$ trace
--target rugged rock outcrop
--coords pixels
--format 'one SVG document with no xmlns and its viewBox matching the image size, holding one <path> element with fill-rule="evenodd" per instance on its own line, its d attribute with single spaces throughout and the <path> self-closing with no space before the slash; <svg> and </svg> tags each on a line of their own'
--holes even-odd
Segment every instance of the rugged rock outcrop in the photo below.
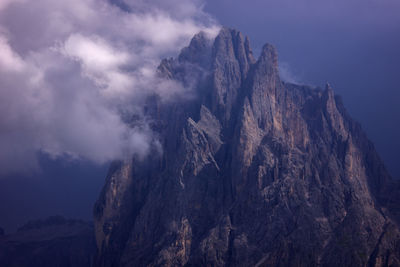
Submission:
<svg viewBox="0 0 400 267">
<path fill-rule="evenodd" d="M 197 34 L 177 59 L 164 59 L 159 67 L 160 75 L 183 83 L 196 96 L 180 101 L 165 103 L 156 97 L 148 99 L 147 115 L 160 138 L 162 154 L 156 149 L 146 158 L 114 163 L 110 170 L 103 190 L 95 206 L 95 228 L 98 251 L 96 259 L 96 266 L 366 266 L 400 266 L 400 235 L 396 214 L 397 200 L 392 199 L 393 182 L 371 143 L 356 122 L 349 117 L 339 97 L 335 96 L 329 85 L 322 89 L 285 83 L 280 80 L 276 49 L 268 44 L 264 46 L 258 60 L 254 59 L 249 42 L 239 31 L 223 28 L 215 40 L 208 40 L 204 34 Z"/>
<path fill-rule="evenodd" d="M 75 267 L 84 267 L 91 266 L 96 249 L 95 241 L 93 233 L 93 227 L 91 224 L 76 220 L 68 220 L 59 216 L 54 216 L 42 221 L 33 221 L 28 223 L 19 229 L 16 233 L 2 236 L 0 236 L 0 266 L 15 267 Z"/>
</svg>

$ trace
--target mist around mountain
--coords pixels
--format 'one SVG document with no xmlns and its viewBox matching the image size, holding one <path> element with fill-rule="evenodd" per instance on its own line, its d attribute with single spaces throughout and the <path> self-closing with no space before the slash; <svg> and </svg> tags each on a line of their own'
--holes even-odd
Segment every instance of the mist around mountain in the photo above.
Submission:
<svg viewBox="0 0 400 267">
<path fill-rule="evenodd" d="M 371 143 L 359 125 L 348 114 L 340 98 L 329 84 L 321 88 L 282 82 L 279 72 L 277 51 L 271 44 L 265 44 L 258 59 L 254 57 L 249 39 L 236 30 L 223 27 L 215 38 L 201 32 L 193 37 L 189 45 L 175 58 L 167 58 L 160 63 L 157 74 L 161 78 L 181 84 L 188 92 L 166 101 L 154 93 L 145 98 L 143 115 L 157 140 L 149 145 L 149 153 L 114 162 L 110 167 L 103 189 L 94 207 L 94 225 L 57 217 L 29 223 L 15 234 L 0 236 L 0 246 L 4 248 L 0 261 L 9 266 L 400 266 L 400 248 L 398 182 L 392 179 Z M 143 120 L 127 115 L 126 122 L 133 128 Z"/>
</svg>

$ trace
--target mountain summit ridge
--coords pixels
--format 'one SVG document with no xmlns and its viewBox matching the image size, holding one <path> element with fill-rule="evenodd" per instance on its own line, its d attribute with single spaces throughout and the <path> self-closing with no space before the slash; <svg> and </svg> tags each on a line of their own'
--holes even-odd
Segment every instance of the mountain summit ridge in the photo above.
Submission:
<svg viewBox="0 0 400 267">
<path fill-rule="evenodd" d="M 279 75 L 277 51 L 272 45 L 265 45 L 258 60 L 254 58 L 248 38 L 233 29 L 223 28 L 212 42 L 202 34 L 197 34 L 177 58 L 163 60 L 158 68 L 160 75 L 191 87 L 196 96 L 187 100 L 165 103 L 155 97 L 147 99 L 146 115 L 152 120 L 152 128 L 159 135 L 163 153 L 153 153 L 146 158 L 114 163 L 110 169 L 105 186 L 94 208 L 95 228 L 98 251 L 95 266 L 250 266 L 375 266 L 400 265 L 400 233 L 390 189 L 393 182 L 371 143 L 356 122 L 351 119 L 340 100 L 329 85 L 323 90 L 282 82 Z"/>
</svg>

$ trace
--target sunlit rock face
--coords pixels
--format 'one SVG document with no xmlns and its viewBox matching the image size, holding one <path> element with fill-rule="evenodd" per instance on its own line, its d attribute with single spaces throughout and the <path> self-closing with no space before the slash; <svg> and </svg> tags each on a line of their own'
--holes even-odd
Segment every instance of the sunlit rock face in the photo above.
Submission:
<svg viewBox="0 0 400 267">
<path fill-rule="evenodd" d="M 191 97 L 182 97 L 170 102 L 161 101 L 156 96 L 148 99 L 146 112 L 153 129 L 158 134 L 162 149 L 157 148 L 144 159 L 134 158 L 125 162 L 116 162 L 110 169 L 105 185 L 94 210 L 97 251 L 95 266 L 354 266 L 396 266 L 400 264 L 400 237 L 397 219 L 399 198 L 390 197 L 396 194 L 392 181 L 374 148 L 357 123 L 348 116 L 339 97 L 335 96 L 329 85 L 324 89 L 285 83 L 279 78 L 277 52 L 270 44 L 264 46 L 258 59 L 254 58 L 248 39 L 236 30 L 224 28 L 214 40 L 209 40 L 203 33 L 197 34 L 176 59 L 164 59 L 158 68 L 161 76 L 181 82 L 190 92 Z"/>
</svg>

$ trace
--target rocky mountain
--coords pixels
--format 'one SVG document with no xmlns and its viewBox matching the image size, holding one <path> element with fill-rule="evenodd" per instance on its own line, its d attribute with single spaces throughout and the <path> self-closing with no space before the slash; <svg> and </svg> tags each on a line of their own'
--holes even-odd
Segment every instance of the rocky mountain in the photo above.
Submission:
<svg viewBox="0 0 400 267">
<path fill-rule="evenodd" d="M 18 229 L 16 233 L 0 236 L 0 266 L 15 267 L 84 267 L 91 266 L 96 249 L 92 225 L 88 223 L 76 220 L 68 220 L 59 216 L 54 216 L 44 220 L 32 221 Z"/>
<path fill-rule="evenodd" d="M 394 184 L 373 146 L 357 123 L 349 117 L 342 102 L 329 85 L 324 89 L 282 82 L 279 75 L 277 52 L 269 43 L 264 46 L 258 59 L 254 58 L 248 38 L 235 30 L 223 28 L 215 39 L 209 40 L 204 33 L 198 33 L 176 59 L 164 59 L 158 68 L 161 76 L 181 82 L 190 92 L 189 96 L 179 96 L 176 101 L 164 102 L 156 96 L 147 99 L 146 115 L 159 137 L 162 151 L 156 145 L 147 157 L 114 163 L 111 167 L 105 185 L 94 210 L 97 251 L 95 266 L 400 266 L 400 238 L 398 212 L 399 203 Z"/>
</svg>

